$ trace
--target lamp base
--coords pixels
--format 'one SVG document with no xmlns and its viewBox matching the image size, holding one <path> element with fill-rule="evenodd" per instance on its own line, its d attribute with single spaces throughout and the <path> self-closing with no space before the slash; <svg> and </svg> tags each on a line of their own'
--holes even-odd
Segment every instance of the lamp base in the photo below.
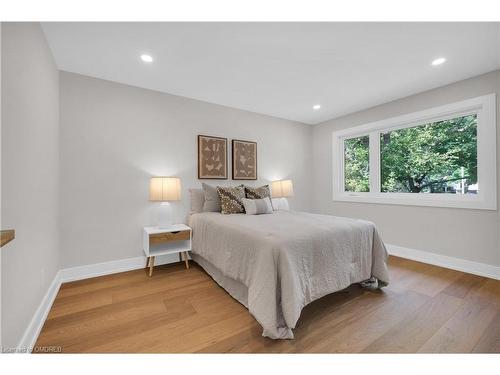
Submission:
<svg viewBox="0 0 500 375">
<path fill-rule="evenodd" d="M 158 227 L 164 229 L 171 227 L 173 225 L 172 216 L 172 208 L 169 202 L 161 202 L 158 218 Z"/>
</svg>

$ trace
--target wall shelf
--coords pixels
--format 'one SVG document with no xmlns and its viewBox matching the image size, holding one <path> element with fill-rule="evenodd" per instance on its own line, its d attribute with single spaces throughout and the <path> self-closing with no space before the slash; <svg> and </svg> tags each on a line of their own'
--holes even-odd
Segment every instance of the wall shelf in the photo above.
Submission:
<svg viewBox="0 0 500 375">
<path fill-rule="evenodd" d="M 11 241 L 15 238 L 15 230 L 1 230 L 1 243 L 0 247 L 2 247 Z"/>
</svg>

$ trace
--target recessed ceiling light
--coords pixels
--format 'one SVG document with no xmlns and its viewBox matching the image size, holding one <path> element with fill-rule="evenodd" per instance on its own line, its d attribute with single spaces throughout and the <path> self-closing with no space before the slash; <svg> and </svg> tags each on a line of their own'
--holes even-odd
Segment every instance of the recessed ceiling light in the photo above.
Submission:
<svg viewBox="0 0 500 375">
<path fill-rule="evenodd" d="M 438 58 L 435 58 L 437 59 L 433 60 L 431 64 L 434 66 L 437 66 L 443 64 L 445 61 L 446 63 L 446 58 L 442 57 Z"/>
<path fill-rule="evenodd" d="M 314 111 L 315 110 L 319 110 L 321 107 L 321 105 L 317 104 L 313 106 Z"/>
<path fill-rule="evenodd" d="M 145 54 L 144 54 L 140 56 L 142 61 L 147 62 L 149 63 L 153 61 L 153 60 L 152 56 Z"/>
</svg>

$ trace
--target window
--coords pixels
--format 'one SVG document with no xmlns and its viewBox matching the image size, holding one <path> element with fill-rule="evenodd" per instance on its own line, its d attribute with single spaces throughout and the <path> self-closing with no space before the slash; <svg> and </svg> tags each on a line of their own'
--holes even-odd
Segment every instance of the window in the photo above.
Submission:
<svg viewBox="0 0 500 375">
<path fill-rule="evenodd" d="M 381 132 L 380 137 L 381 187 L 381 192 L 432 193 L 446 193 L 455 194 L 476 193 L 477 189 L 472 188 L 477 184 L 477 114 L 472 114 L 465 116 L 458 117 L 408 128 Z"/>
<path fill-rule="evenodd" d="M 333 156 L 334 200 L 380 203 L 485 209 L 496 209 L 496 140 L 495 95 L 492 94 L 460 102 L 374 123 L 364 125 L 333 133 Z"/>
<path fill-rule="evenodd" d="M 362 136 L 344 140 L 344 166 L 345 170 L 344 175 L 344 181 L 345 191 L 356 192 L 369 192 L 369 136 Z"/>
</svg>

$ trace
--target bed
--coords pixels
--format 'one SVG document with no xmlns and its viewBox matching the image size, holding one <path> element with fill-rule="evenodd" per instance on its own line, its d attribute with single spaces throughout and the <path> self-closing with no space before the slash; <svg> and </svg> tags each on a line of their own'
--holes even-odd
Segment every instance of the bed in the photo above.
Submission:
<svg viewBox="0 0 500 375">
<path fill-rule="evenodd" d="M 375 279 L 380 287 L 387 285 L 389 281 L 386 263 L 387 253 L 374 224 L 369 221 L 291 211 L 277 211 L 272 214 L 258 215 L 233 214 L 225 215 L 215 212 L 206 212 L 191 214 L 188 220 L 193 232 L 192 257 L 209 275 L 233 297 L 246 307 L 263 328 L 263 335 L 275 339 L 291 339 L 302 309 L 309 303 L 326 295 L 346 288 L 352 284 Z"/>
</svg>

